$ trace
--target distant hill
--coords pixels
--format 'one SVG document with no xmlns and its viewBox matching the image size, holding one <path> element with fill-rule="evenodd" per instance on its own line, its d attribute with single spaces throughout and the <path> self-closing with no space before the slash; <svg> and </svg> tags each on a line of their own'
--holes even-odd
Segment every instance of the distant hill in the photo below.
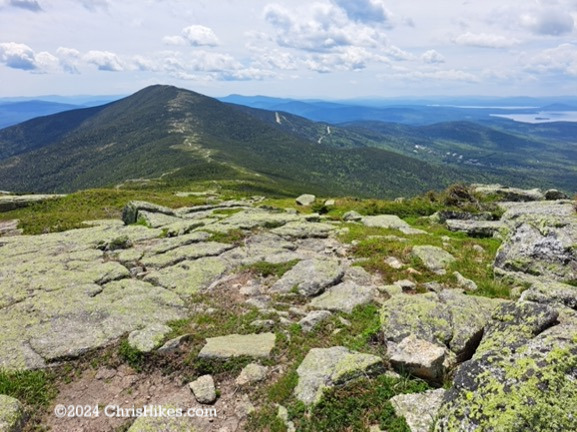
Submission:
<svg viewBox="0 0 577 432">
<path fill-rule="evenodd" d="M 286 123 L 266 120 L 263 116 L 275 116 L 269 112 L 247 112 L 245 108 L 223 103 L 197 93 L 168 86 L 152 86 L 122 100 L 98 107 L 70 111 L 32 120 L 0 131 L 0 189 L 13 191 L 62 192 L 92 187 L 115 185 L 129 179 L 162 177 L 164 182 L 175 183 L 201 179 L 260 179 L 278 188 L 344 195 L 377 196 L 398 196 L 443 187 L 458 180 L 466 180 L 473 177 L 454 169 L 427 163 L 405 155 L 360 143 L 356 146 L 349 143 L 340 147 L 302 133 L 305 126 L 311 129 L 319 126 L 300 118 L 301 125 L 294 130 L 286 129 Z"/>
<path fill-rule="evenodd" d="M 74 109 L 79 109 L 78 105 L 44 101 L 40 100 L 30 100 L 32 101 L 12 102 L 0 102 L 0 129 L 23 122 L 36 117 L 44 116 Z"/>
</svg>

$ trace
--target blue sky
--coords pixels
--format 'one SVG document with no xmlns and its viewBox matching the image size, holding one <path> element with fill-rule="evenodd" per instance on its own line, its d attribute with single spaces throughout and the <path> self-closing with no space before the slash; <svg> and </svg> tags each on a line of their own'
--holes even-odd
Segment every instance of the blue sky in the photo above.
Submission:
<svg viewBox="0 0 577 432">
<path fill-rule="evenodd" d="M 0 0 L 0 96 L 30 96 L 50 94 L 127 94 L 151 84 L 172 84 L 213 96 L 222 96 L 232 93 L 308 98 L 341 99 L 363 97 L 427 96 L 433 95 L 542 96 L 577 95 L 577 0 L 465 0 L 194 0 Z"/>
</svg>

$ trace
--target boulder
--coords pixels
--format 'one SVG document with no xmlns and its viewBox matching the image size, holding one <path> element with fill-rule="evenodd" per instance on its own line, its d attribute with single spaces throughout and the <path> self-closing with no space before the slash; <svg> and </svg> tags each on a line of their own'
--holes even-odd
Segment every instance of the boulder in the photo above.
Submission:
<svg viewBox="0 0 577 432">
<path fill-rule="evenodd" d="M 371 286 L 362 286 L 350 281 L 346 281 L 328 289 L 322 294 L 311 301 L 310 306 L 317 309 L 324 309 L 332 311 L 339 311 L 347 313 L 351 313 L 356 306 L 365 305 L 371 302 L 375 295 L 376 288 Z"/>
<path fill-rule="evenodd" d="M 319 402 L 325 389 L 342 384 L 359 377 L 372 375 L 383 371 L 383 364 L 381 358 L 372 355 L 355 352 L 341 346 L 329 348 L 312 348 L 296 371 L 299 377 L 295 392 L 296 398 L 307 405 L 311 405 Z"/>
<path fill-rule="evenodd" d="M 447 220 L 446 223 L 448 230 L 455 232 L 463 232 L 472 237 L 493 237 L 499 234 L 506 229 L 506 225 L 500 221 L 489 221 L 467 220 Z"/>
<path fill-rule="evenodd" d="M 261 334 L 254 334 L 242 335 L 234 334 L 220 337 L 208 338 L 205 345 L 201 350 L 199 354 L 199 358 L 229 359 L 230 358 L 243 356 L 268 358 L 275 344 L 276 336 L 274 333 L 263 333 Z"/>
<path fill-rule="evenodd" d="M 299 205 L 304 206 L 308 206 L 312 205 L 315 201 L 316 199 L 315 195 L 308 194 L 304 194 L 296 198 L 295 202 Z"/>
<path fill-rule="evenodd" d="M 215 402 L 217 397 L 216 394 L 216 390 L 214 380 L 211 375 L 204 375 L 189 384 L 189 387 L 193 393 L 198 403 L 205 404 L 211 404 Z"/>
<path fill-rule="evenodd" d="M 446 347 L 457 355 L 457 361 L 463 361 L 470 357 L 478 344 L 486 325 L 491 318 L 493 311 L 504 301 L 466 295 L 457 290 L 442 290 L 438 293 L 432 292 L 416 295 L 396 294 L 383 304 L 381 312 L 381 320 L 384 337 L 387 342 L 398 343 L 408 336 L 413 335 L 420 339 Z"/>
<path fill-rule="evenodd" d="M 357 222 L 362 220 L 363 218 L 363 216 L 357 212 L 355 211 L 347 211 L 343 216 L 343 220 L 347 222 Z"/>
<path fill-rule="evenodd" d="M 412 250 L 412 256 L 413 256 L 421 260 L 424 266 L 435 273 L 440 274 L 446 274 L 446 268 L 456 260 L 453 255 L 438 247 L 427 245 L 421 246 L 414 246 Z"/>
<path fill-rule="evenodd" d="M 555 189 L 550 189 L 545 192 L 544 196 L 546 200 L 562 200 L 569 199 L 569 196 L 563 192 L 560 191 Z"/>
<path fill-rule="evenodd" d="M 405 234 L 409 235 L 428 234 L 424 231 L 412 228 L 409 224 L 401 219 L 395 215 L 378 215 L 376 216 L 369 216 L 363 217 L 362 222 L 365 226 L 399 230 Z"/>
<path fill-rule="evenodd" d="M 389 358 L 392 365 L 395 369 L 401 372 L 405 371 L 417 377 L 433 383 L 439 383 L 443 380 L 446 370 L 445 371 L 446 348 L 440 346 L 418 338 L 414 335 L 410 335 L 404 339 L 398 344 L 393 345 L 388 351 Z"/>
<path fill-rule="evenodd" d="M 491 185 L 473 185 L 475 193 L 487 196 L 496 196 L 505 201 L 521 202 L 538 201 L 545 199 L 543 193 L 538 189 L 533 189 L 527 190 L 499 185 L 500 184 L 495 184 Z"/>
<path fill-rule="evenodd" d="M 501 219 L 510 227 L 510 232 L 499 250 L 495 259 L 494 266 L 496 271 L 513 277 L 518 276 L 522 279 L 524 273 L 542 278 L 562 282 L 577 279 L 577 221 L 572 204 L 565 201 L 544 201 L 542 202 L 511 204 Z"/>
<path fill-rule="evenodd" d="M 0 395 L 0 431 L 7 432 L 21 432 L 25 419 L 23 405 L 15 398 L 5 395 Z"/>
<path fill-rule="evenodd" d="M 423 393 L 407 394 L 403 394 L 393 397 L 390 401 L 394 408 L 396 416 L 404 417 L 411 432 L 430 432 L 431 428 L 434 424 L 439 409 L 446 391 L 441 389 L 429 390 Z"/>
<path fill-rule="evenodd" d="M 344 270 L 337 259 L 307 259 L 299 262 L 271 287 L 271 292 L 278 293 L 290 293 L 293 289 L 306 296 L 313 296 L 323 292 L 326 288 L 337 284 L 342 278 L 344 274 Z"/>
<path fill-rule="evenodd" d="M 272 230 L 272 233 L 285 238 L 327 238 L 336 229 L 333 225 L 315 222 L 292 222 L 280 227 L 276 228 Z"/>
<path fill-rule="evenodd" d="M 575 370 L 577 363 L 577 346 L 574 341 L 577 335 L 577 320 L 563 324 L 557 324 L 558 312 L 548 306 L 529 302 L 521 301 L 515 304 L 506 304 L 497 309 L 486 331 L 486 335 L 474 356 L 460 367 L 454 379 L 454 385 L 445 395 L 434 431 L 439 432 L 450 430 L 487 431 L 507 430 L 512 431 L 540 430 L 545 431 L 577 430 L 577 382 Z"/>
<path fill-rule="evenodd" d="M 177 352 L 181 347 L 192 339 L 192 334 L 185 334 L 169 340 L 156 351 L 160 354 L 169 354 Z"/>
<path fill-rule="evenodd" d="M 268 374 L 269 368 L 255 363 L 251 363 L 244 367 L 239 376 L 236 378 L 235 383 L 240 386 L 256 383 L 264 380 Z"/>
<path fill-rule="evenodd" d="M 303 332 L 307 333 L 311 331 L 321 322 L 331 317 L 332 313 L 327 310 L 316 310 L 318 311 L 313 311 L 309 313 L 298 322 Z"/>
<path fill-rule="evenodd" d="M 139 212 L 144 211 L 152 214 L 157 213 L 170 216 L 177 216 L 174 210 L 170 208 L 147 202 L 141 201 L 130 201 L 123 209 L 122 214 L 122 218 L 123 222 L 127 225 L 133 224 L 137 222 L 139 218 Z"/>
<path fill-rule="evenodd" d="M 170 333 L 172 330 L 169 326 L 158 323 L 154 323 L 147 326 L 142 329 L 131 332 L 128 337 L 128 342 L 131 347 L 145 353 L 151 352 L 153 349 L 160 345 L 166 335 Z"/>
<path fill-rule="evenodd" d="M 460 273 L 456 271 L 452 274 L 455 276 L 457 283 L 458 286 L 466 290 L 467 291 L 475 291 L 478 289 L 477 284 L 473 281 L 465 277 Z"/>
</svg>

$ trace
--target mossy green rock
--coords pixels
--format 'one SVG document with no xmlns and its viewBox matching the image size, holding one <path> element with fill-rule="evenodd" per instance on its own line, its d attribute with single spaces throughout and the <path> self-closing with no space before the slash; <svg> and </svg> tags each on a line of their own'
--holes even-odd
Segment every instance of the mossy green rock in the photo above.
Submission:
<svg viewBox="0 0 577 432">
<path fill-rule="evenodd" d="M 428 245 L 424 245 L 420 246 L 414 246 L 412 250 L 412 255 L 421 260 L 424 266 L 428 269 L 439 274 L 445 274 L 447 267 L 451 264 L 456 261 L 455 257 L 441 248 L 439 247 Z"/>
<path fill-rule="evenodd" d="M 493 432 L 552 431 L 561 431 L 577 430 L 577 382 L 576 378 L 577 362 L 577 321 L 556 325 L 558 312 L 548 306 L 530 302 L 502 305 L 498 308 L 482 342 L 472 359 L 461 366 L 456 375 L 453 386 L 446 394 L 434 431 L 489 431 Z"/>
<path fill-rule="evenodd" d="M 165 336 L 173 330 L 169 326 L 162 324 L 155 323 L 129 333 L 128 342 L 131 347 L 141 352 L 150 352 L 161 344 Z"/>
<path fill-rule="evenodd" d="M 308 259 L 298 263 L 270 288 L 272 292 L 281 293 L 290 293 L 293 289 L 306 296 L 313 296 L 323 292 L 328 287 L 335 285 L 341 280 L 344 275 L 344 270 L 337 259 Z"/>
<path fill-rule="evenodd" d="M 365 305 L 369 303 L 374 299 L 376 291 L 375 287 L 359 285 L 351 281 L 346 281 L 337 285 L 327 289 L 324 293 L 319 296 L 314 298 L 310 303 L 311 307 L 318 309 L 323 309 L 331 311 L 341 311 L 347 313 L 351 313 L 356 306 Z"/>
<path fill-rule="evenodd" d="M 240 335 L 236 334 L 206 339 L 206 344 L 199 353 L 199 358 L 205 358 L 226 359 L 244 356 L 265 358 L 270 356 L 270 354 L 275 345 L 276 337 L 275 333 L 264 333 L 260 334 L 256 334 Z"/>
<path fill-rule="evenodd" d="M 456 354 L 458 360 L 465 355 L 478 343 L 484 328 L 489 321 L 495 308 L 501 304 L 502 300 L 484 298 L 466 295 L 458 290 L 445 290 L 438 293 L 430 293 L 414 295 L 400 294 L 394 296 L 383 304 L 381 315 L 382 327 L 385 339 L 394 343 L 398 343 L 411 334 L 421 339 L 447 347 Z"/>
<path fill-rule="evenodd" d="M 0 395 L 0 431 L 5 432 L 20 432 L 24 423 L 24 412 L 22 404 L 17 399 L 4 395 Z"/>
<path fill-rule="evenodd" d="M 359 377 L 382 372 L 383 368 L 382 358 L 372 355 L 355 352 L 341 346 L 324 349 L 318 348 L 311 349 L 297 370 L 299 380 L 295 390 L 295 397 L 299 400 L 308 405 L 314 404 L 319 402 L 325 389 L 342 384 Z"/>
</svg>

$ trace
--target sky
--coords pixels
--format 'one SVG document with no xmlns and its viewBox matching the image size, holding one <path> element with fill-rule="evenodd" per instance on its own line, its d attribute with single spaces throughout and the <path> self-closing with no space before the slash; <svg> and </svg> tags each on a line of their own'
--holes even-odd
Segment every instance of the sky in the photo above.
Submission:
<svg viewBox="0 0 577 432">
<path fill-rule="evenodd" d="M 107 95 L 128 94 L 152 84 L 171 84 L 212 96 L 233 94 L 332 99 L 444 96 L 577 96 L 577 0 L 194 0 L 0 0 L 0 97 L 51 95 Z"/>
</svg>

